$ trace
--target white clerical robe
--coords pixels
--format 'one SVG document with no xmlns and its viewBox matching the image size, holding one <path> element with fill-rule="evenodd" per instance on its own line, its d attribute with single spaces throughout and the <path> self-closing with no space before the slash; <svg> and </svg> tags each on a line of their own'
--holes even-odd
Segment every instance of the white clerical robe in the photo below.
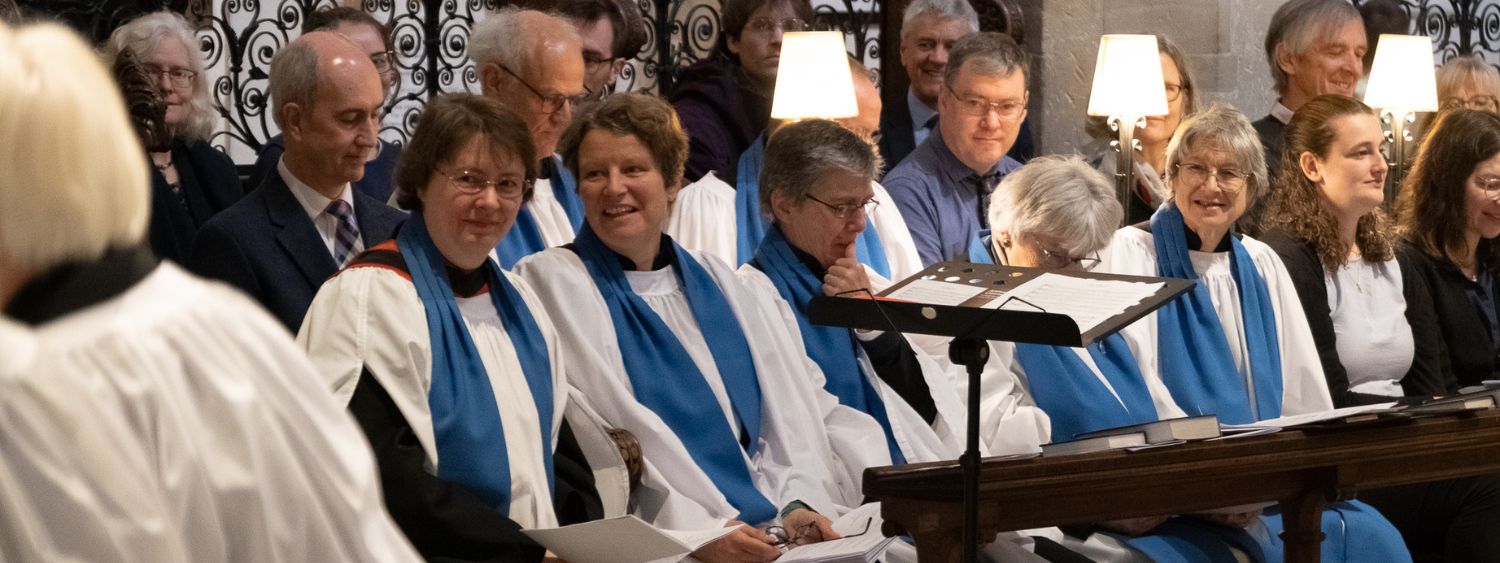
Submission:
<svg viewBox="0 0 1500 563">
<path fill-rule="evenodd" d="M 526 209 L 531 212 L 546 248 L 559 246 L 572 242 L 576 235 L 571 222 L 553 190 L 562 188 L 548 179 L 538 178 L 534 184 L 534 190 L 531 199 L 524 204 Z"/>
<path fill-rule="evenodd" d="M 685 248 L 709 253 L 730 264 L 738 264 L 735 188 L 711 173 L 680 190 L 663 231 Z M 923 270 L 917 250 L 900 212 L 885 189 L 877 182 L 872 182 L 876 200 L 880 203 L 868 218 L 867 228 L 874 228 L 880 237 L 893 279 L 901 280 Z"/>
<path fill-rule="evenodd" d="M 143 444 L 128 431 L 129 426 L 118 405 L 100 401 L 87 390 L 87 383 L 68 372 L 51 370 L 29 331 L 0 318 L 0 414 L 0 530 L 0 561 L 103 561 L 158 562 L 189 561 L 182 536 L 173 525 L 169 509 Z"/>
<path fill-rule="evenodd" d="M 1282 415 L 1292 415 L 1329 410 L 1333 408 L 1321 364 L 1304 311 L 1283 263 L 1270 247 L 1246 235 L 1240 240 L 1256 269 L 1265 280 L 1274 313 L 1283 377 Z M 1189 253 L 1199 283 L 1207 289 L 1218 315 L 1237 368 L 1248 389 L 1253 389 L 1238 289 L 1234 279 L 1230 252 L 1202 252 L 1194 250 Z M 1152 233 L 1135 227 L 1125 227 L 1116 232 L 1095 271 L 1119 274 L 1157 276 L 1157 257 Z M 1161 383 L 1156 314 L 1152 313 L 1130 325 L 1121 331 L 1147 378 L 1158 412 L 1181 411 Z"/>
<path fill-rule="evenodd" d="M 778 508 L 798 499 L 831 518 L 861 504 L 860 476 L 865 467 L 890 464 L 888 449 L 869 445 L 884 444 L 883 430 L 871 417 L 838 404 L 835 397 L 823 390 L 823 376 L 815 363 L 799 352 L 801 341 L 785 329 L 789 319 L 771 295 L 746 287 L 726 264 L 705 254 L 690 252 L 723 291 L 748 342 L 762 393 L 762 425 L 759 440 L 744 457 L 755 487 Z M 641 487 L 633 496 L 633 513 L 660 527 L 685 530 L 718 527 L 739 514 L 689 455 L 683 443 L 658 415 L 637 401 L 616 338 L 614 324 L 600 292 L 575 252 L 565 248 L 554 248 L 523 259 L 514 270 L 531 284 L 552 316 L 569 320 L 557 326 L 571 381 L 612 427 L 629 429 L 641 443 L 646 469 Z M 626 272 L 629 283 L 680 340 L 716 396 L 720 408 L 730 417 L 721 379 L 671 266 L 652 272 Z"/>
<path fill-rule="evenodd" d="M 123 429 L 139 441 L 166 499 L 172 526 L 182 533 L 190 561 L 418 561 L 418 556 L 386 513 L 371 452 L 360 430 L 317 379 L 316 372 L 287 336 L 283 327 L 242 294 L 223 285 L 197 280 L 170 263 L 162 263 L 141 281 L 118 296 L 36 326 L 36 336 L 47 356 L 47 374 L 70 374 L 90 384 L 89 392 L 102 403 L 123 406 Z"/>
<path fill-rule="evenodd" d="M 324 284 L 312 304 L 297 339 L 341 404 L 348 404 L 366 368 L 392 399 L 426 452 L 430 472 L 435 475 L 442 461 L 437 448 L 427 392 L 432 382 L 432 347 L 423 305 L 411 280 L 385 267 L 357 267 L 346 269 Z M 488 292 L 457 300 L 458 307 L 488 375 L 502 423 L 511 479 L 509 518 L 525 528 L 548 528 L 557 526 L 545 462 L 540 428 L 546 428 L 556 445 L 568 399 L 563 357 L 559 356 L 557 332 L 529 286 L 514 275 L 504 273 L 526 302 L 546 342 L 552 370 L 553 418 L 542 422 L 515 349 Z"/>
<path fill-rule="evenodd" d="M 863 376 L 877 391 L 885 406 L 892 433 L 906 460 L 911 463 L 958 459 L 965 446 L 965 406 L 954 385 L 955 375 L 950 366 L 941 365 L 923 352 L 917 351 L 916 356 L 938 413 L 936 419 L 929 425 L 896 390 L 879 377 L 864 350 L 860 347 L 857 351 L 857 360 Z M 740 266 L 738 274 L 748 287 L 772 297 L 784 318 L 785 326 L 793 333 L 796 346 L 794 354 L 807 355 L 799 325 L 790 304 L 783 299 L 770 279 L 760 270 L 749 264 Z"/>
</svg>

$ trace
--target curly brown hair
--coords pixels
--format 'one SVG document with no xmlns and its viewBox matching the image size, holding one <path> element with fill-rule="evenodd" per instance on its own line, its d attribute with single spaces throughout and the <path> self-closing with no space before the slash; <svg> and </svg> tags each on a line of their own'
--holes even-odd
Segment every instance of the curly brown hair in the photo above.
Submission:
<svg viewBox="0 0 1500 563">
<path fill-rule="evenodd" d="M 649 150 L 669 190 L 681 182 L 688 153 L 688 138 L 674 109 L 663 99 L 647 94 L 626 93 L 611 96 L 574 119 L 562 135 L 557 146 L 566 166 L 579 178 L 579 149 L 584 137 L 592 130 L 601 129 L 619 135 L 630 135 L 635 137 Z"/>
<path fill-rule="evenodd" d="M 1303 173 L 1300 161 L 1305 152 L 1327 159 L 1336 136 L 1333 123 L 1340 118 L 1353 115 L 1377 116 L 1374 110 L 1360 101 L 1341 95 L 1328 94 L 1316 97 L 1299 108 L 1287 127 L 1279 160 L 1280 164 L 1269 212 L 1263 220 L 1265 228 L 1279 228 L 1312 243 L 1325 268 L 1332 271 L 1344 265 L 1348 257 L 1347 241 L 1340 240 L 1337 219 L 1320 187 Z M 1386 214 L 1378 207 L 1358 220 L 1354 242 L 1365 261 L 1384 262 L 1393 258 L 1394 228 Z"/>
<path fill-rule="evenodd" d="M 1461 109 L 1440 113 L 1418 150 L 1413 167 L 1403 183 L 1398 199 L 1397 212 L 1400 233 L 1407 240 L 1429 256 L 1460 268 L 1472 266 L 1465 232 L 1468 224 L 1466 192 L 1470 177 L 1479 164 L 1500 154 L 1500 117 L 1482 111 Z M 1500 245 L 1491 245 L 1497 254 L 1500 259 Z"/>
</svg>

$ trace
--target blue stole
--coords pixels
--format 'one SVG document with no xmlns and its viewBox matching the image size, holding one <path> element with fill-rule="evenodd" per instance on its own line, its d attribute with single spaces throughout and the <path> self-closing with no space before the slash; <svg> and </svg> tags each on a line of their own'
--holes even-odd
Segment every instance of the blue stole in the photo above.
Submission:
<svg viewBox="0 0 1500 563">
<path fill-rule="evenodd" d="M 737 261 L 742 264 L 754 258 L 767 229 L 760 210 L 759 191 L 759 175 L 762 168 L 766 140 L 763 134 L 740 156 L 737 167 L 735 204 Z M 856 239 L 856 257 L 859 262 L 868 266 L 884 277 L 891 278 L 890 267 L 879 233 L 868 225 Z"/>
<path fill-rule="evenodd" d="M 718 405 L 718 401 L 686 349 L 661 318 L 632 289 L 616 254 L 600 240 L 587 224 L 572 244 L 608 306 L 623 361 L 637 400 L 658 415 L 681 440 L 692 459 L 739 512 L 738 519 L 753 524 L 775 519 L 778 509 L 755 488 L 741 448 Z M 730 398 L 733 414 L 753 449 L 758 442 L 761 429 L 761 390 L 748 342 L 726 297 L 704 268 L 673 241 L 673 267 Z"/>
<path fill-rule="evenodd" d="M 1207 288 L 1199 283 L 1189 293 L 1159 309 L 1157 314 L 1161 376 L 1173 397 L 1184 410 L 1196 414 L 1215 414 L 1221 422 L 1237 424 L 1278 417 L 1281 413 L 1283 384 L 1275 319 L 1267 286 L 1241 242 L 1231 234 L 1227 234 L 1232 245 L 1231 266 L 1238 290 L 1257 407 L 1253 413 L 1249 401 L 1249 391 L 1236 367 L 1223 329 Z M 1175 203 L 1160 207 L 1153 215 L 1151 222 L 1159 276 L 1199 280 L 1189 257 L 1183 218 Z"/>
<path fill-rule="evenodd" d="M 423 307 L 431 343 L 432 373 L 428 401 L 439 460 L 438 477 L 469 487 L 501 515 L 508 515 L 511 487 L 508 453 L 502 422 L 488 374 L 461 315 L 446 272 L 446 261 L 431 240 L 422 213 L 413 213 L 398 232 L 397 243 Z M 553 419 L 552 371 L 544 337 L 521 296 L 494 262 L 487 259 L 483 267 L 491 298 L 518 357 L 537 410 L 550 492 L 553 484 L 551 423 Z"/>
<path fill-rule="evenodd" d="M 517 214 L 514 226 L 496 247 L 501 268 L 510 269 L 522 258 L 547 248 L 533 213 L 527 204 L 523 204 Z M 576 190 L 576 183 L 568 169 L 561 164 L 557 156 L 553 155 L 543 159 L 542 166 L 547 167 L 550 173 L 552 189 L 555 197 L 567 216 L 575 233 L 579 230 L 585 217 L 581 201 Z"/>
<path fill-rule="evenodd" d="M 1028 387 L 1034 399 L 1051 420 L 1051 430 L 1054 442 L 1069 441 L 1081 433 L 1158 420 L 1158 415 L 1135 359 L 1121 335 L 1114 333 L 1086 348 L 1114 392 L 1102 384 L 1085 363 L 1068 347 L 1016 343 L 1017 358 L 1028 375 Z M 969 250 L 969 260 L 974 263 L 993 264 L 990 249 L 991 231 L 987 229 L 976 233 Z"/>
<path fill-rule="evenodd" d="M 866 377 L 857 360 L 859 345 L 850 329 L 808 323 L 804 309 L 813 297 L 822 294 L 822 282 L 796 255 L 777 224 L 773 224 L 762 241 L 751 264 L 766 274 L 783 298 L 791 304 L 809 356 L 819 365 L 825 377 L 824 389 L 836 396 L 841 404 L 870 415 L 881 425 L 894 464 L 905 464 L 905 459 L 894 436 L 884 403 L 877 390 Z"/>
</svg>

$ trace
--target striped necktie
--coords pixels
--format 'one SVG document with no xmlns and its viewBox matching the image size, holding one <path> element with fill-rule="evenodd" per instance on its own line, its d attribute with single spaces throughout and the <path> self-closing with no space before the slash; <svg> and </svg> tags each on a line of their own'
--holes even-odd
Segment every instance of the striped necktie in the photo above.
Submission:
<svg viewBox="0 0 1500 563">
<path fill-rule="evenodd" d="M 341 199 L 335 199 L 326 207 L 326 212 L 337 220 L 335 232 L 334 258 L 339 267 L 344 266 L 352 254 L 359 235 L 355 227 L 352 207 L 348 202 Z"/>
</svg>

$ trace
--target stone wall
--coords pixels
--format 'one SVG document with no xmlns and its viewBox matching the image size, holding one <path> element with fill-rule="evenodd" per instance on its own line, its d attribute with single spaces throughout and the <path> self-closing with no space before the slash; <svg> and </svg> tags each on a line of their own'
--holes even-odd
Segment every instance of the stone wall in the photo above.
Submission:
<svg viewBox="0 0 1500 563">
<path fill-rule="evenodd" d="M 1224 102 L 1241 109 L 1253 120 L 1265 115 L 1275 98 L 1263 48 L 1264 34 L 1272 14 L 1285 0 L 1022 0 L 1027 26 L 1027 50 L 1035 57 L 1031 90 L 1030 120 L 1041 154 L 1081 153 L 1093 157 L 1103 146 L 1087 137 L 1083 127 L 1100 35 L 1114 33 L 1164 34 L 1180 45 L 1188 56 L 1190 67 L 1199 86 L 1200 103 Z"/>
</svg>

